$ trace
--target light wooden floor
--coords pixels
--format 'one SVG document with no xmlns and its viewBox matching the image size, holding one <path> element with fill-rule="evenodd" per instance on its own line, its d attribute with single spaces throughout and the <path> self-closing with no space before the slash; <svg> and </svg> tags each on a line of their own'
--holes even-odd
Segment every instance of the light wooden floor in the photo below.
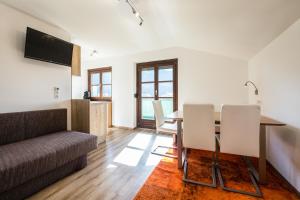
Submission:
<svg viewBox="0 0 300 200">
<path fill-rule="evenodd" d="M 155 134 L 155 132 L 151 130 L 138 129 L 133 131 L 129 130 L 113 129 L 109 135 L 106 144 L 99 145 L 98 149 L 92 152 L 88 156 L 88 166 L 80 171 L 46 188 L 28 199 L 34 200 L 49 199 L 57 200 L 64 199 L 78 199 L 82 200 L 89 199 L 105 200 L 107 199 L 126 200 L 132 199 L 139 190 L 162 157 L 151 154 L 153 147 L 159 144 L 166 145 L 172 145 L 172 138 L 169 136 Z"/>
</svg>

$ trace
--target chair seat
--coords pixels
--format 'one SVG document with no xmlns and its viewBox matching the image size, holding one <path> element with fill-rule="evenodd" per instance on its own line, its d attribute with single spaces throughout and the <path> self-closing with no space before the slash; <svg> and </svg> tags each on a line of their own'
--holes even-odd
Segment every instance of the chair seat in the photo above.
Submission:
<svg viewBox="0 0 300 200">
<path fill-rule="evenodd" d="M 165 123 L 163 124 L 159 127 L 157 129 L 158 132 L 160 132 L 172 134 L 176 134 L 177 132 L 177 123 Z"/>
</svg>

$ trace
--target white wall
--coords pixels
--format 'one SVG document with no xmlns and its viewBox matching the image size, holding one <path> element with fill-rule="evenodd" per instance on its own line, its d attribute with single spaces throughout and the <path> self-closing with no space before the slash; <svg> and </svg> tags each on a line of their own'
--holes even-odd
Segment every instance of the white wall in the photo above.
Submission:
<svg viewBox="0 0 300 200">
<path fill-rule="evenodd" d="M 24 57 L 24 52 L 26 28 L 28 26 L 50 34 L 68 41 L 70 40 L 69 34 L 62 30 L 30 16 L 2 4 L 0 4 L 0 14 L 1 12 L 0 23 L 1 28 L 0 35 L 0 113 L 22 111 L 56 108 L 68 108 L 70 113 L 71 85 L 71 73 L 69 67 L 28 59 Z M 60 94 L 59 99 L 54 99 L 54 87 L 60 87 Z M 68 125 L 70 129 L 70 115 L 68 115 Z"/>
<path fill-rule="evenodd" d="M 117 126 L 136 127 L 136 100 L 133 96 L 136 90 L 136 63 L 143 62 L 167 59 L 178 58 L 178 80 L 179 84 L 178 88 L 179 106 L 180 108 L 184 102 L 214 103 L 219 110 L 221 103 L 243 104 L 248 103 L 248 91 L 244 84 L 248 77 L 248 73 L 247 62 L 230 58 L 198 51 L 181 48 L 171 48 L 161 50 L 136 54 L 131 56 L 102 59 L 98 59 L 93 61 L 85 61 L 81 64 L 85 68 L 94 68 L 108 66 L 112 66 L 112 82 L 113 86 L 112 90 L 113 100 L 113 124 Z M 75 98 L 82 98 L 83 90 L 87 90 L 87 71 L 83 69 L 82 80 L 76 79 L 78 87 L 77 92 L 73 92 Z M 83 86 L 80 88 L 80 81 L 82 81 Z"/>
<path fill-rule="evenodd" d="M 270 128 L 268 132 L 268 159 L 277 170 L 296 188 L 300 191 L 300 19 L 283 33 L 257 55 L 249 61 L 249 78 L 259 85 L 260 96 L 258 97 L 261 101 L 263 112 L 266 115 L 288 124 L 288 127 L 278 128 Z M 256 103 L 257 99 L 250 91 L 250 102 Z"/>
</svg>

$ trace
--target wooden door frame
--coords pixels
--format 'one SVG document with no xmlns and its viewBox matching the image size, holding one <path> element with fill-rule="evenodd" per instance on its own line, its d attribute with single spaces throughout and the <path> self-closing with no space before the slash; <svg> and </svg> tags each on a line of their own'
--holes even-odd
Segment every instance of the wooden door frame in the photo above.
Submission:
<svg viewBox="0 0 300 200">
<path fill-rule="evenodd" d="M 155 68 L 153 69 L 156 69 L 158 65 L 173 65 L 173 100 L 173 109 L 174 111 L 178 110 L 178 59 L 176 58 L 174 59 L 173 59 L 154 61 L 141 63 L 137 63 L 136 66 L 136 93 L 135 98 L 136 96 L 136 117 L 137 127 L 141 127 L 143 125 L 144 128 L 148 128 L 155 129 L 155 123 L 149 121 L 153 121 L 152 120 L 148 120 L 149 122 L 144 124 L 140 121 L 141 115 L 141 103 L 139 102 L 139 98 L 141 98 L 141 86 L 140 88 L 141 78 L 140 73 L 141 69 L 145 67 L 146 66 L 151 66 Z M 157 72 L 155 72 L 155 78 L 159 77 L 158 76 Z"/>
</svg>

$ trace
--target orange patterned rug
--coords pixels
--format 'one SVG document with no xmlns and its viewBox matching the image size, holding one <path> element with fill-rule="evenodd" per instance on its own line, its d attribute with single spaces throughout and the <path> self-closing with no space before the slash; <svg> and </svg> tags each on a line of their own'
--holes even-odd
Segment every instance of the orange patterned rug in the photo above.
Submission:
<svg viewBox="0 0 300 200">
<path fill-rule="evenodd" d="M 163 158 L 147 180 L 136 196 L 134 200 L 190 200 L 194 199 L 211 200 L 235 200 L 233 199 L 244 200 L 262 199 L 271 200 L 283 200 L 288 199 L 293 200 L 300 199 L 296 192 L 282 179 L 269 165 L 267 170 L 268 184 L 260 186 L 264 198 L 257 198 L 245 195 L 229 192 L 222 190 L 218 183 L 217 188 L 212 188 L 182 183 L 183 171 L 177 169 L 177 159 Z M 241 189 L 253 192 L 255 192 L 254 188 L 252 187 L 250 178 L 248 174 L 246 165 L 243 159 L 239 156 L 227 155 L 221 154 L 219 161 L 221 168 L 223 177 L 227 186 L 237 189 Z M 200 181 L 210 183 L 211 179 L 211 153 L 202 151 L 193 150 L 189 152 L 189 178 Z M 257 166 L 257 160 L 253 160 L 254 166 Z"/>
</svg>

